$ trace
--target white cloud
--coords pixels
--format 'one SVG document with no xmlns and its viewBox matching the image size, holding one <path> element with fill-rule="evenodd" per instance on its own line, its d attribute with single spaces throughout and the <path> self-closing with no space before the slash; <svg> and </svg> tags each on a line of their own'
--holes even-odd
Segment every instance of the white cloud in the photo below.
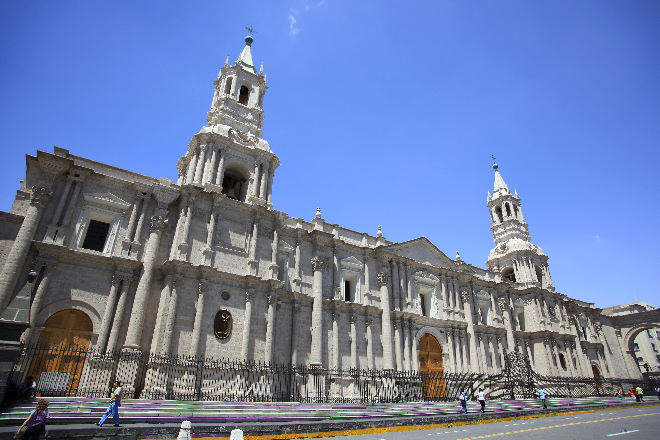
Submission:
<svg viewBox="0 0 660 440">
<path fill-rule="evenodd" d="M 291 36 L 295 36 L 299 33 L 299 29 L 296 25 L 297 20 L 295 16 L 293 14 L 289 14 L 288 18 L 289 20 L 289 33 Z"/>
</svg>

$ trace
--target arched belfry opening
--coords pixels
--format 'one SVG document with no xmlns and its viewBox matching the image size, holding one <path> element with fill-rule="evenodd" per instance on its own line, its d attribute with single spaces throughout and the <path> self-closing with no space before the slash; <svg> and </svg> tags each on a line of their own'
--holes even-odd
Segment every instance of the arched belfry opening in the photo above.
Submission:
<svg viewBox="0 0 660 440">
<path fill-rule="evenodd" d="M 250 89 L 246 86 L 242 85 L 240 89 L 239 96 L 239 103 L 246 105 L 248 104 L 249 97 L 250 93 Z"/>
<path fill-rule="evenodd" d="M 503 220 L 503 217 L 502 210 L 500 206 L 498 206 L 495 208 L 495 212 L 497 219 L 497 220 L 500 224 Z"/>
<path fill-rule="evenodd" d="M 224 93 L 228 96 L 231 92 L 233 78 L 231 77 L 230 77 L 226 80 Z"/>
<path fill-rule="evenodd" d="M 506 281 L 512 282 L 516 282 L 515 272 L 513 268 L 511 267 L 506 267 L 502 272 L 502 278 Z"/>
<path fill-rule="evenodd" d="M 224 173 L 222 185 L 222 194 L 226 195 L 229 198 L 240 201 L 245 201 L 247 190 L 248 172 L 241 166 L 237 164 L 232 164 L 227 167 Z"/>
<path fill-rule="evenodd" d="M 419 370 L 421 374 L 423 383 L 422 385 L 425 398 L 431 400 L 439 399 L 446 396 L 446 387 L 444 379 L 444 374 L 442 350 L 439 342 L 433 335 L 426 333 L 420 339 L 418 346 Z"/>
</svg>

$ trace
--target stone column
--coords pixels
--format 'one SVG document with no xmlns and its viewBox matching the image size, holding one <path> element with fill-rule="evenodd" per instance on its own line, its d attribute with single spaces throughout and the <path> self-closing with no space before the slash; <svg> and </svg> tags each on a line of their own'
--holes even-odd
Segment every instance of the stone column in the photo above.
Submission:
<svg viewBox="0 0 660 440">
<path fill-rule="evenodd" d="M 252 235 L 251 236 L 249 254 L 248 267 L 249 265 L 249 271 L 251 275 L 257 275 L 258 267 L 258 262 L 256 256 L 259 222 L 256 214 L 253 221 Z"/>
<path fill-rule="evenodd" d="M 269 166 L 270 170 L 268 174 L 268 181 L 267 198 L 267 202 L 269 206 L 272 206 L 271 200 L 272 198 L 272 190 L 274 174 L 275 169 L 273 167 L 271 170 Z M 270 166 L 274 166 L 274 163 L 273 165 Z"/>
<path fill-rule="evenodd" d="M 180 242 L 178 246 L 179 252 L 179 258 L 185 261 L 189 260 L 188 259 L 188 251 L 190 248 L 189 237 L 193 214 L 194 201 L 192 196 L 185 195 L 184 202 L 186 206 L 186 211 L 185 220 L 183 226 L 181 238 Z"/>
<path fill-rule="evenodd" d="M 43 275 L 41 280 L 34 295 L 30 309 L 29 321 L 30 325 L 22 335 L 21 340 L 24 344 L 29 344 L 31 343 L 30 339 L 36 327 L 38 314 L 42 307 L 43 300 L 47 294 L 48 288 L 57 264 L 57 259 L 45 258 L 47 259 L 39 259 L 37 265 L 43 265 Z"/>
<path fill-rule="evenodd" d="M 390 268 L 392 276 L 392 291 L 393 309 L 397 310 L 401 310 L 400 304 L 399 277 L 398 265 L 396 261 L 392 260 L 390 262 Z"/>
<path fill-rule="evenodd" d="M 482 373 L 487 373 L 488 368 L 487 365 L 487 360 L 486 349 L 484 341 L 484 336 L 486 335 L 480 334 L 477 335 L 477 340 L 479 345 L 480 353 L 479 372 Z"/>
<path fill-rule="evenodd" d="M 449 357 L 449 365 L 454 372 L 458 371 L 456 364 L 456 359 L 454 351 L 454 338 L 452 329 L 447 329 L 446 331 L 447 345 L 448 349 L 447 349 Z"/>
<path fill-rule="evenodd" d="M 366 327 L 367 355 L 367 369 L 375 369 L 374 363 L 373 348 L 373 341 L 372 328 L 373 320 L 368 316 L 365 322 Z"/>
<path fill-rule="evenodd" d="M 215 177 L 213 174 L 217 160 L 217 148 L 211 146 L 211 154 L 210 163 L 206 166 L 204 168 L 202 183 L 214 183 Z"/>
<path fill-rule="evenodd" d="M 463 372 L 463 362 L 462 355 L 461 338 L 460 334 L 461 330 L 454 330 L 454 342 L 456 349 L 456 367 L 458 372 Z"/>
<path fill-rule="evenodd" d="M 106 301 L 104 312 L 100 329 L 98 335 L 96 347 L 100 352 L 104 352 L 107 344 L 110 330 L 115 313 L 115 309 L 120 285 L 122 280 L 117 274 L 112 274 L 111 286 L 109 294 Z"/>
<path fill-rule="evenodd" d="M 363 304 L 368 304 L 366 300 L 366 294 L 370 292 L 371 291 L 370 278 L 369 262 L 369 258 L 365 253 L 364 259 L 364 263 L 363 267 L 364 271 L 364 280 L 365 288 L 363 296 Z"/>
<path fill-rule="evenodd" d="M 189 163 L 185 181 L 188 185 L 189 184 L 193 183 L 198 159 L 198 147 L 191 147 L 191 159 Z"/>
<path fill-rule="evenodd" d="M 261 180 L 260 197 L 264 199 L 266 199 L 267 186 L 269 169 L 269 163 L 265 161 L 262 165 L 262 176 Z"/>
<path fill-rule="evenodd" d="M 116 350 L 120 331 L 123 325 L 123 321 L 124 317 L 128 311 L 127 306 L 129 298 L 129 291 L 131 280 L 129 277 L 123 277 L 121 285 L 121 289 L 116 311 L 114 315 L 114 320 L 110 331 L 110 335 L 107 346 L 106 353 L 111 353 Z"/>
<path fill-rule="evenodd" d="M 205 248 L 202 252 L 203 260 L 205 265 L 211 266 L 214 253 L 213 249 L 219 214 L 221 200 L 218 196 L 214 197 L 214 198 L 207 230 L 206 244 Z"/>
<path fill-rule="evenodd" d="M 191 345 L 189 354 L 192 356 L 197 356 L 200 352 L 200 344 L 203 325 L 203 320 L 205 300 L 205 294 L 208 285 L 206 280 L 203 279 L 198 282 L 198 295 L 195 312 Z"/>
<path fill-rule="evenodd" d="M 290 338 L 291 354 L 291 365 L 296 366 L 298 362 L 298 354 L 297 345 L 298 337 L 297 333 L 298 329 L 297 325 L 298 321 L 298 317 L 297 316 L 300 311 L 300 304 L 294 299 L 292 303 L 291 314 L 291 334 Z"/>
<path fill-rule="evenodd" d="M 502 313 L 504 326 L 506 331 L 506 335 L 507 347 L 508 351 L 513 351 L 515 348 L 515 343 L 513 334 L 512 321 L 512 314 L 514 313 L 514 309 L 509 303 L 509 299 L 505 297 L 500 297 L 498 300 L 498 306 Z"/>
<path fill-rule="evenodd" d="M 243 329 L 241 351 L 241 356 L 242 360 L 248 360 L 249 354 L 249 345 L 251 337 L 252 299 L 254 293 L 247 291 L 245 293 L 245 309 L 243 325 Z"/>
<path fill-rule="evenodd" d="M 411 371 L 419 371 L 419 363 L 418 342 L 415 333 L 415 328 L 413 323 L 409 321 L 408 326 L 408 334 L 410 335 L 411 349 Z"/>
<path fill-rule="evenodd" d="M 199 155 L 197 161 L 195 173 L 194 178 L 194 183 L 201 183 L 203 167 L 204 165 L 207 148 L 207 145 L 200 145 L 199 150 Z"/>
<path fill-rule="evenodd" d="M 403 329 L 404 335 L 404 368 L 407 372 L 412 370 L 412 366 L 411 353 L 412 355 L 411 346 L 411 340 L 410 323 L 405 321 L 404 320 L 404 325 Z"/>
<path fill-rule="evenodd" d="M 326 265 L 326 261 L 316 255 L 311 261 L 313 272 L 313 287 L 312 285 L 313 295 L 312 325 L 310 365 L 322 366 L 323 340 L 323 302 L 322 279 L 323 271 Z"/>
<path fill-rule="evenodd" d="M 141 205 L 141 210 L 136 229 L 131 239 L 132 241 L 139 242 L 142 232 L 143 227 L 147 213 L 149 203 L 149 199 L 145 196 Z"/>
<path fill-rule="evenodd" d="M 10 250 L 5 259 L 4 264 L 0 273 L 0 312 L 5 310 L 13 297 L 14 289 L 18 278 L 23 267 L 33 239 L 41 218 L 45 206 L 51 194 L 48 188 L 34 186 L 31 191 L 31 200 L 22 223 Z"/>
<path fill-rule="evenodd" d="M 168 303 L 166 319 L 162 345 L 162 349 L 165 354 L 170 354 L 172 350 L 172 342 L 176 318 L 176 314 L 178 306 L 178 291 L 181 277 L 177 274 L 175 274 L 170 276 L 168 281 L 170 293 Z"/>
<path fill-rule="evenodd" d="M 556 369 L 557 375 L 561 376 L 565 376 L 566 374 L 562 368 L 561 369 L 561 364 L 559 358 L 559 354 L 557 342 L 555 340 L 551 340 L 551 346 L 554 358 L 556 360 L 557 364 Z"/>
<path fill-rule="evenodd" d="M 339 341 L 339 322 L 338 324 L 339 316 L 339 311 L 335 308 L 330 311 L 332 322 L 332 368 L 338 369 L 340 368 Z"/>
<path fill-rule="evenodd" d="M 254 163 L 253 176 L 251 189 L 250 194 L 253 197 L 257 197 L 258 191 L 259 166 L 259 164 L 255 161 Z"/>
<path fill-rule="evenodd" d="M 494 342 L 495 335 L 489 335 L 487 336 L 488 346 L 491 358 L 491 364 L 490 373 L 496 373 L 497 371 L 497 360 L 496 362 L 497 353 Z"/>
<path fill-rule="evenodd" d="M 399 288 L 399 309 L 404 312 L 407 308 L 407 298 L 405 278 L 405 272 L 403 263 L 397 263 L 398 268 Z"/>
<path fill-rule="evenodd" d="M 76 202 L 80 193 L 82 186 L 81 180 L 77 180 L 74 187 L 73 193 L 68 203 L 64 216 L 62 220 L 61 225 L 65 227 L 69 227 Z"/>
<path fill-rule="evenodd" d="M 461 300 L 464 307 L 465 319 L 467 323 L 467 335 L 474 335 L 473 314 L 472 298 L 472 294 L 467 290 L 463 290 L 460 295 Z M 477 350 L 475 341 L 473 336 L 469 341 L 470 370 L 475 371 L 477 367 Z"/>
<path fill-rule="evenodd" d="M 296 239 L 295 256 L 294 263 L 295 281 L 298 287 L 297 291 L 299 292 L 302 290 L 301 275 L 301 264 L 300 266 L 301 258 L 301 247 L 300 238 Z"/>
<path fill-rule="evenodd" d="M 158 215 L 151 216 L 150 233 L 143 255 L 143 269 L 142 274 L 138 283 L 126 337 L 124 348 L 135 349 L 139 349 L 141 341 L 146 311 L 146 302 L 150 292 L 156 261 L 157 253 L 163 229 L 165 224 L 165 220 L 164 216 Z"/>
<path fill-rule="evenodd" d="M 381 272 L 377 274 L 377 281 L 380 288 L 381 306 L 382 310 L 381 323 L 382 326 L 381 335 L 383 350 L 383 369 L 388 370 L 393 370 L 394 368 L 392 348 L 392 331 L 391 312 L 388 288 L 388 277 L 386 273 Z"/>
<path fill-rule="evenodd" d="M 264 355 L 266 363 L 273 363 L 273 352 L 275 324 L 275 311 L 277 300 L 277 298 L 274 292 L 270 292 L 267 297 L 267 313 L 266 320 L 267 320 L 265 348 L 265 355 Z"/>
<path fill-rule="evenodd" d="M 139 193 L 133 205 L 126 231 L 126 240 L 130 242 L 134 241 L 134 233 L 140 205 L 144 202 L 144 197 Z"/>
<path fill-rule="evenodd" d="M 408 304 L 407 310 L 409 311 L 413 311 L 413 290 L 412 281 L 410 275 L 410 268 L 407 263 L 406 265 L 405 263 L 406 288 L 407 296 L 407 306 Z"/>
<path fill-rule="evenodd" d="M 338 257 L 336 247 L 333 242 L 332 251 L 332 283 L 331 292 L 333 298 L 337 298 L 340 294 L 341 290 L 340 281 L 340 271 Z M 345 296 L 344 298 L 340 298 L 341 300 L 345 300 Z M 356 287 L 356 292 L 358 290 Z"/>
<path fill-rule="evenodd" d="M 351 349 L 351 368 L 356 369 L 358 368 L 358 358 L 357 354 L 358 344 L 356 322 L 356 315 L 351 313 L 350 318 L 350 322 L 351 328 L 350 326 Z"/>
<path fill-rule="evenodd" d="M 498 348 L 500 363 L 499 361 L 500 370 L 503 370 L 505 365 L 505 353 L 503 343 L 503 339 L 499 335 L 496 340 Z"/>
<path fill-rule="evenodd" d="M 277 259 L 279 242 L 279 238 L 277 221 L 276 220 L 273 229 L 273 238 L 271 246 L 271 264 L 269 268 L 270 270 L 270 279 L 277 279 L 278 273 L 278 263 Z"/>
<path fill-rule="evenodd" d="M 51 224 L 59 226 L 59 221 L 69 193 L 72 186 L 76 181 L 74 177 L 69 174 L 66 180 L 65 186 L 61 194 L 55 211 L 51 219 Z"/>
<path fill-rule="evenodd" d="M 444 319 L 450 319 L 449 300 L 449 292 L 447 286 L 447 279 L 445 275 L 440 275 L 440 283 L 441 295 L 443 299 L 443 303 L 441 317 Z"/>
<path fill-rule="evenodd" d="M 395 353 L 396 359 L 396 367 L 397 371 L 402 371 L 403 369 L 402 349 L 401 338 L 401 329 L 400 331 L 401 323 L 398 318 L 395 318 L 393 323 L 394 329 L 394 336 L 396 355 Z"/>
<path fill-rule="evenodd" d="M 220 148 L 218 151 L 219 158 L 219 162 L 216 175 L 215 178 L 215 184 L 222 187 L 224 176 L 225 153 L 224 149 Z"/>
</svg>

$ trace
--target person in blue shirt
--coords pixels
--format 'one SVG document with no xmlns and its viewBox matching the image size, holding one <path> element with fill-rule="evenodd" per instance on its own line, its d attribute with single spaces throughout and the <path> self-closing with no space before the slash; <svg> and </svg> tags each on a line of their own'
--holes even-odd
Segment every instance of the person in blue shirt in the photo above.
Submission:
<svg viewBox="0 0 660 440">
<path fill-rule="evenodd" d="M 547 409 L 546 400 L 547 393 L 546 392 L 543 388 L 544 387 L 540 387 L 540 388 L 538 391 L 539 397 L 542 403 L 543 409 Z"/>
<path fill-rule="evenodd" d="M 467 407 L 466 396 L 464 391 L 460 391 L 457 396 L 461 406 L 459 413 L 463 413 L 467 414 Z"/>
</svg>

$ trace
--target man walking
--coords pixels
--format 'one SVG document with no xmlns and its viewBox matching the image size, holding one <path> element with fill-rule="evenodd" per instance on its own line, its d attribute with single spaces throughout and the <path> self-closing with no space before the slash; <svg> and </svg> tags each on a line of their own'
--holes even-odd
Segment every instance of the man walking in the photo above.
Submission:
<svg viewBox="0 0 660 440">
<path fill-rule="evenodd" d="M 120 405 L 122 392 L 122 387 L 120 381 L 116 380 L 113 385 L 113 391 L 110 400 L 108 401 L 109 405 L 106 411 L 97 424 L 99 427 L 102 426 L 111 413 L 113 417 L 114 426 L 117 427 L 119 426 L 119 418 L 118 409 Z"/>
<path fill-rule="evenodd" d="M 547 393 L 543 388 L 542 385 L 538 391 L 539 397 L 541 401 L 543 408 L 543 409 L 547 409 L 546 401 L 546 397 Z"/>
<path fill-rule="evenodd" d="M 643 389 L 639 386 L 638 385 L 636 389 L 637 391 L 638 401 L 643 402 Z"/>
<path fill-rule="evenodd" d="M 467 414 L 467 407 L 466 396 L 464 391 L 460 391 L 457 396 L 461 406 L 459 413 L 463 413 Z"/>
<path fill-rule="evenodd" d="M 479 389 L 478 394 L 478 399 L 481 406 L 481 410 L 479 410 L 483 413 L 485 413 L 485 397 L 484 393 L 482 389 Z"/>
</svg>

